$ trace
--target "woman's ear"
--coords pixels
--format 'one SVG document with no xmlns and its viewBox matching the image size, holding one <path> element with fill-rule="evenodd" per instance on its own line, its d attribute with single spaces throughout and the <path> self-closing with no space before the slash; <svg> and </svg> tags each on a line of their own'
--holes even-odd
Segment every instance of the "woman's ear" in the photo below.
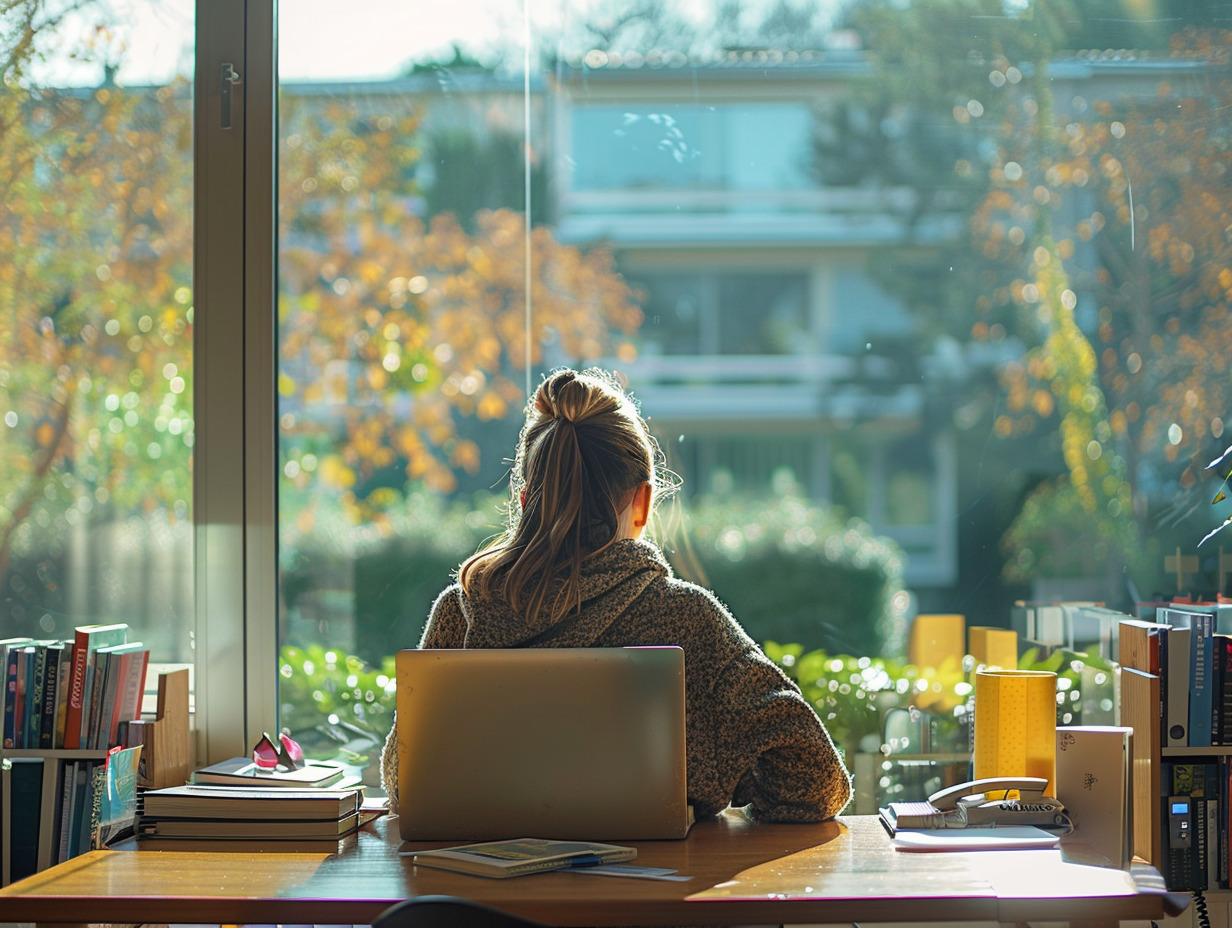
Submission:
<svg viewBox="0 0 1232 928">
<path fill-rule="evenodd" d="M 650 483 L 642 483 L 636 488 L 631 505 L 632 511 L 632 524 L 637 528 L 644 528 L 647 523 L 650 513 L 653 489 Z"/>
</svg>

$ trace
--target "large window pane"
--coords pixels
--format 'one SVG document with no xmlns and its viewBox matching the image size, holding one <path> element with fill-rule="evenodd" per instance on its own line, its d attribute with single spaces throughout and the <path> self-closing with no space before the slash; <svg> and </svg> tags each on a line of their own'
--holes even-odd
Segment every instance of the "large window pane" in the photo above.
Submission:
<svg viewBox="0 0 1232 928">
<path fill-rule="evenodd" d="M 1227 36 L 1199 5 L 1165 4 L 1150 19 L 1092 3 L 1062 22 L 1042 3 L 783 4 L 748 10 L 723 2 L 597 5 L 568 1 L 543 5 L 454 5 L 401 28 L 395 4 L 360 4 L 325 34 L 306 3 L 282 6 L 279 218 L 281 653 L 283 723 L 371 760 L 386 726 L 387 657 L 416 641 L 430 603 L 458 562 L 498 528 L 508 465 L 527 390 L 552 365 L 598 363 L 619 369 L 639 398 L 684 485 L 677 521 L 692 537 L 660 535 L 679 573 L 713 585 L 756 639 L 795 640 L 806 647 L 897 654 L 912 611 L 965 613 L 980 624 L 1007 624 L 1011 604 L 1072 580 L 1122 609 L 1155 591 L 1174 591 L 1162 552 L 1199 552 L 1191 589 L 1225 593 L 1216 540 L 1197 543 L 1228 516 L 1228 502 L 1209 503 L 1226 472 L 1203 470 L 1226 444 L 1228 156 Z M 365 51 L 362 61 L 319 54 L 322 44 Z"/>
<path fill-rule="evenodd" d="M 9 3 L 0 18 L 0 185 L 5 205 L 0 224 L 0 633 L 48 639 L 70 638 L 77 624 L 129 622 L 131 639 L 149 644 L 153 661 L 188 662 L 192 649 L 193 245 L 192 89 L 193 3 L 135 1 L 74 4 Z"/>
</svg>

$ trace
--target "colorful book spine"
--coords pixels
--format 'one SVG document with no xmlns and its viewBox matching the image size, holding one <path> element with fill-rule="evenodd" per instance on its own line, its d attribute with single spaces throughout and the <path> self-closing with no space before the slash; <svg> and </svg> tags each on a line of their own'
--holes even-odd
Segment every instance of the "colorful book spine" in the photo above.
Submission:
<svg viewBox="0 0 1232 928">
<path fill-rule="evenodd" d="M 18 667 L 21 657 L 21 650 L 18 646 L 8 649 L 5 662 L 5 700 L 3 722 L 3 747 L 11 749 L 17 747 L 17 708 L 19 700 L 18 679 Z"/>
<path fill-rule="evenodd" d="M 1172 627 L 1168 632 L 1168 664 L 1166 674 L 1167 684 L 1166 724 L 1164 745 L 1168 747 L 1188 747 L 1190 650 L 1191 630 L 1187 627 Z"/>
<path fill-rule="evenodd" d="M 56 706 L 58 695 L 59 667 L 63 654 L 64 648 L 62 643 L 51 643 L 46 648 L 45 668 L 40 703 L 39 747 L 43 749 L 52 749 L 56 747 Z"/>
<path fill-rule="evenodd" d="M 119 728 L 121 723 L 129 722 L 139 716 L 149 655 L 149 649 L 142 647 L 124 652 L 120 656 L 118 693 L 109 725 L 109 740 L 108 747 L 119 743 Z"/>
<path fill-rule="evenodd" d="M 1192 747 L 1208 747 L 1212 745 L 1212 734 L 1211 725 L 1213 701 L 1213 641 L 1214 615 L 1195 612 L 1192 616 L 1190 648 L 1189 733 L 1188 745 Z"/>
<path fill-rule="evenodd" d="M 1214 697 L 1215 704 L 1212 722 L 1212 744 L 1217 745 L 1226 745 L 1232 742 L 1232 693 L 1232 636 L 1217 633 L 1214 637 L 1214 662 L 1216 667 Z"/>
<path fill-rule="evenodd" d="M 34 748 L 38 746 L 39 725 L 41 714 L 40 696 L 45 668 L 45 649 L 37 644 L 25 649 L 26 673 L 23 713 L 22 740 L 21 744 L 25 748 Z"/>
<path fill-rule="evenodd" d="M 75 630 L 71 681 L 65 727 L 65 747 L 71 749 L 81 747 L 83 730 L 87 727 L 88 717 L 83 718 L 83 706 L 89 706 L 89 674 L 92 652 L 99 647 L 122 643 L 127 639 L 127 625 L 120 623 L 109 625 L 95 625 L 79 626 Z"/>
<path fill-rule="evenodd" d="M 56 715 L 55 725 L 56 729 L 55 744 L 56 748 L 63 748 L 65 744 L 67 725 L 67 713 L 71 684 L 73 657 L 75 646 L 67 642 L 60 661 L 60 671 L 57 686 Z"/>
</svg>

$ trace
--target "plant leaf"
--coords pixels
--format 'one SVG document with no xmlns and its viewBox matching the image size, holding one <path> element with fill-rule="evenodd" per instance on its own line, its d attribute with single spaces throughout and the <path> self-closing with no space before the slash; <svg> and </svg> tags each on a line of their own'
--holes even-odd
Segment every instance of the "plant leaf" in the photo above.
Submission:
<svg viewBox="0 0 1232 928">
<path fill-rule="evenodd" d="M 1223 523 L 1205 536 L 1198 544 L 1199 547 L 1230 524 L 1232 524 L 1232 516 L 1229 516 Z"/>
<path fill-rule="evenodd" d="M 1207 465 L 1205 469 L 1212 469 L 1219 466 L 1232 452 L 1232 445 L 1229 445 L 1219 457 L 1213 460 Z"/>
</svg>

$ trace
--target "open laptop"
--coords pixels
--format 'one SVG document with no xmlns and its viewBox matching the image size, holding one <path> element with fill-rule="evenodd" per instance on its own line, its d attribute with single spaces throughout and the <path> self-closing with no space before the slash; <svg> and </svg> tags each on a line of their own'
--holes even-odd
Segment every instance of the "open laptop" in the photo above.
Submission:
<svg viewBox="0 0 1232 928">
<path fill-rule="evenodd" d="M 402 840 L 480 840 L 531 837 L 603 841 L 685 837 L 692 819 L 686 796 L 684 653 L 677 647 L 638 648 L 403 650 L 396 654 L 397 695 L 399 824 Z"/>
</svg>

